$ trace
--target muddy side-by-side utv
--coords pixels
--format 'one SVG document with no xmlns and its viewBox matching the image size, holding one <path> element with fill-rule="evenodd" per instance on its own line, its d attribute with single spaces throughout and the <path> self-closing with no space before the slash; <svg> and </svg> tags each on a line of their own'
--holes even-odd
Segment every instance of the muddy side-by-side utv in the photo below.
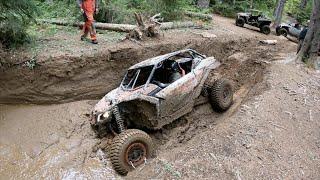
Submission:
<svg viewBox="0 0 320 180">
<path fill-rule="evenodd" d="M 92 113 L 91 123 L 96 132 L 106 131 L 115 135 L 110 148 L 110 158 L 114 168 L 119 174 L 125 175 L 136 167 L 144 163 L 153 153 L 154 147 L 151 139 L 148 134 L 141 130 L 151 129 L 154 130 L 159 129 L 188 113 L 190 113 L 195 105 L 199 102 L 210 102 L 215 110 L 222 112 L 227 110 L 231 106 L 233 99 L 233 89 L 232 84 L 229 80 L 219 77 L 213 78 L 212 84 L 207 82 L 210 71 L 214 70 L 220 66 L 220 62 L 213 57 L 207 57 L 191 49 L 187 49 L 152 58 L 137 64 L 129 68 L 119 87 L 113 90 L 106 95 L 96 104 Z"/>
</svg>

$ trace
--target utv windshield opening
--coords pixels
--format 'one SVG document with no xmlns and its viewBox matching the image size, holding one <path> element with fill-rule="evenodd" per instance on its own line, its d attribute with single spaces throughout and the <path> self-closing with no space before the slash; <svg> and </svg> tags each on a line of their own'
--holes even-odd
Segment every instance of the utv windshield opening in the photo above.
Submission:
<svg viewBox="0 0 320 180">
<path fill-rule="evenodd" d="M 149 78 L 154 67 L 155 66 L 145 66 L 147 67 L 143 67 L 135 69 L 130 69 L 128 70 L 126 75 L 122 82 L 121 87 L 127 90 L 132 90 L 136 88 L 140 87 L 146 84 Z"/>
</svg>

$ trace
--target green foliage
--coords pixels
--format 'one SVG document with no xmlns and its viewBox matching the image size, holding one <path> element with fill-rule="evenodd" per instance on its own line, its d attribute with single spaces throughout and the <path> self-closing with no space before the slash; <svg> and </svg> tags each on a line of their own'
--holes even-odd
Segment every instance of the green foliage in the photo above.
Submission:
<svg viewBox="0 0 320 180">
<path fill-rule="evenodd" d="M 96 17 L 96 20 L 102 22 L 123 23 L 134 23 L 134 12 L 136 12 L 140 13 L 144 12 L 148 5 L 147 5 L 145 1 L 137 0 L 102 0 L 100 3 L 99 13 Z"/>
<path fill-rule="evenodd" d="M 233 6 L 229 4 L 225 3 L 215 3 L 215 5 L 211 8 L 213 8 L 213 12 L 227 17 L 234 17 L 237 12 L 242 12 L 246 11 L 247 8 L 248 10 L 248 6 L 247 4 L 243 4 L 237 3 L 237 4 Z"/>
<path fill-rule="evenodd" d="M 38 67 L 38 64 L 35 58 L 36 57 L 32 57 L 32 58 L 24 63 L 24 65 L 30 69 L 31 70 L 33 70 L 37 65 Z"/>
<path fill-rule="evenodd" d="M 36 6 L 40 9 L 40 13 L 39 14 L 42 19 L 46 19 L 55 18 L 67 20 L 72 21 L 78 20 L 82 17 L 79 9 L 75 0 L 71 2 L 70 0 L 54 0 L 51 2 L 47 1 L 43 1 L 37 0 Z"/>
<path fill-rule="evenodd" d="M 312 10 L 312 0 L 308 0 L 307 3 L 307 5 L 303 10 L 300 6 L 300 1 L 302 0 L 289 0 L 286 5 L 285 7 L 285 11 L 289 14 L 288 15 L 293 17 L 296 18 L 297 21 L 303 24 L 307 24 L 306 23 L 310 18 L 310 17 Z"/>
<path fill-rule="evenodd" d="M 99 9 L 99 13 L 95 17 L 96 20 L 100 22 L 121 23 L 135 23 L 134 14 L 135 12 L 140 13 L 147 16 L 151 16 L 158 13 L 162 13 L 163 17 L 167 20 L 173 20 L 181 18 L 183 10 L 189 6 L 192 0 L 100 0 Z M 48 19 L 52 18 L 56 18 L 73 21 L 76 20 L 82 20 L 82 16 L 75 0 L 52 0 L 52 3 L 50 3 L 46 0 L 37 0 L 37 5 L 41 11 L 40 18 Z"/>
<path fill-rule="evenodd" d="M 34 22 L 34 18 L 33 18 L 37 11 L 37 8 L 32 0 L 1 0 L 0 3 L 0 43 L 6 47 L 11 47 L 17 45 L 22 44 L 28 40 L 28 36 L 26 32 L 26 29 L 33 20 Z"/>
<path fill-rule="evenodd" d="M 166 21 L 179 19 L 183 16 L 182 15 L 184 8 L 190 5 L 190 1 L 182 0 L 158 0 L 156 1 L 152 1 L 153 3 L 153 7 L 154 7 L 158 5 L 154 11 L 157 10 L 161 10 L 162 16 L 164 17 Z"/>
<path fill-rule="evenodd" d="M 224 16 L 230 17 L 234 17 L 238 12 L 245 12 L 249 10 L 250 9 L 256 9 L 261 11 L 266 15 L 270 17 L 272 16 L 273 10 L 275 6 L 276 0 L 265 0 L 267 1 L 259 0 L 252 1 L 250 0 L 239 0 L 235 1 L 231 0 L 224 1 L 218 0 L 211 0 L 211 2 L 212 8 L 214 13 L 220 14 Z"/>
<path fill-rule="evenodd" d="M 135 23 L 134 16 L 134 12 L 141 13 L 147 16 L 151 16 L 160 12 L 165 19 L 165 21 L 180 19 L 182 14 L 183 10 L 189 6 L 191 2 L 190 0 L 103 0 L 100 4 L 100 11 L 96 19 L 102 22 L 125 23 Z"/>
</svg>

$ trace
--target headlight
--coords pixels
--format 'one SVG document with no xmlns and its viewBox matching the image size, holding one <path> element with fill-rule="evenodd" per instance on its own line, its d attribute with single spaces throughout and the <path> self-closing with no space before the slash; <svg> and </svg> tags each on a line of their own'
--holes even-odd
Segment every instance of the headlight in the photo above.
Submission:
<svg viewBox="0 0 320 180">
<path fill-rule="evenodd" d="M 109 111 L 104 112 L 106 113 L 102 113 L 97 116 L 97 122 L 100 123 L 104 123 L 110 121 L 112 117 L 112 113 Z"/>
<path fill-rule="evenodd" d="M 97 122 L 100 123 L 102 119 L 102 117 L 101 119 L 102 114 L 99 114 L 97 117 Z"/>
<path fill-rule="evenodd" d="M 110 117 L 111 113 L 108 111 L 104 113 L 103 116 L 106 120 L 107 119 Z"/>
</svg>

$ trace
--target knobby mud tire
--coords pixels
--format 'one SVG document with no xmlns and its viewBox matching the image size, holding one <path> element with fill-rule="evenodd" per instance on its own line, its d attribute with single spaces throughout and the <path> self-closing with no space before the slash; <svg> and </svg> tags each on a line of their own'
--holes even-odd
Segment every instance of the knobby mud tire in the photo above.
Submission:
<svg viewBox="0 0 320 180">
<path fill-rule="evenodd" d="M 153 145 L 152 140 L 148 134 L 140 130 L 134 129 L 130 129 L 123 132 L 115 137 L 111 146 L 110 156 L 111 162 L 115 170 L 116 171 L 121 175 L 127 175 L 127 173 L 131 171 L 136 167 L 144 163 L 145 159 L 149 159 L 152 155 L 153 151 Z M 129 160 L 131 158 L 127 155 L 131 149 L 129 148 L 136 146 L 135 148 L 140 148 L 142 152 L 143 150 L 143 155 L 136 161 L 138 162 L 134 162 L 134 168 L 132 165 Z"/>
<path fill-rule="evenodd" d="M 243 27 L 244 27 L 245 21 L 243 18 L 237 18 L 236 21 L 236 26 Z"/>
<path fill-rule="evenodd" d="M 288 31 L 286 29 L 282 28 L 279 30 L 279 34 L 285 37 L 287 37 L 288 33 Z"/>
<path fill-rule="evenodd" d="M 270 26 L 269 25 L 265 25 L 261 27 L 260 30 L 263 34 L 269 35 L 271 32 Z"/>
<path fill-rule="evenodd" d="M 218 111 L 219 112 L 223 112 L 229 109 L 232 104 L 233 100 L 233 89 L 232 84 L 229 80 L 225 79 L 216 80 L 211 89 L 210 98 L 210 102 L 214 110 Z"/>
</svg>

